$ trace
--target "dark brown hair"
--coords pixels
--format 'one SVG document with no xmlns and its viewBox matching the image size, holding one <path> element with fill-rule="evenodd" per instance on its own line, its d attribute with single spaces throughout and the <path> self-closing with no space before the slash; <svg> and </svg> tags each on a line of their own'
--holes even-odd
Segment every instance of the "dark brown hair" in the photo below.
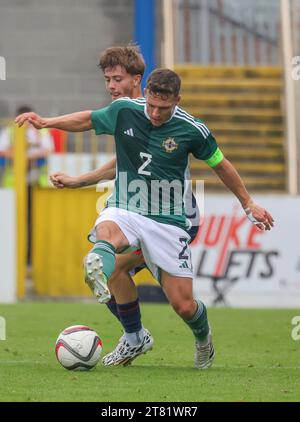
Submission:
<svg viewBox="0 0 300 422">
<path fill-rule="evenodd" d="M 143 57 L 140 51 L 139 46 L 130 44 L 125 46 L 116 46 L 105 49 L 101 54 L 100 59 L 99 66 L 103 72 L 108 68 L 113 68 L 119 65 L 125 69 L 131 76 L 139 75 L 143 76 L 145 69 L 145 62 Z"/>
<path fill-rule="evenodd" d="M 181 84 L 181 80 L 179 76 L 173 71 L 169 69 L 155 69 L 149 76 L 147 82 L 147 88 L 150 92 L 154 94 L 171 95 L 178 97 L 180 92 Z"/>
</svg>

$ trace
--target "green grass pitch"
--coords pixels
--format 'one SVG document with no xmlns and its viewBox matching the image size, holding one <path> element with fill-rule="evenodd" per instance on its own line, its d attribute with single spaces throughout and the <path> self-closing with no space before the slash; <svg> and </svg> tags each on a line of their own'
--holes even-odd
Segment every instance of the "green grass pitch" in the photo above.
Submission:
<svg viewBox="0 0 300 422">
<path fill-rule="evenodd" d="M 74 372 L 65 370 L 57 361 L 54 353 L 56 337 L 65 327 L 76 324 L 85 324 L 95 329 L 102 338 L 104 353 L 111 351 L 121 334 L 120 325 L 104 306 L 95 304 L 67 303 L 25 303 L 14 305 L 0 305 L 0 315 L 5 317 L 7 326 L 7 341 L 0 341 L 0 401 L 45 401 L 150 402 L 158 401 L 162 402 L 247 401 L 300 401 L 300 341 L 296 342 L 291 339 L 291 318 L 300 314 L 300 310 L 261 310 L 209 309 L 209 315 L 213 331 L 216 356 L 213 367 L 206 371 L 196 370 L 193 366 L 194 343 L 190 331 L 168 305 L 142 305 L 143 322 L 155 338 L 155 345 L 151 352 L 138 358 L 128 367 L 104 367 L 99 363 L 95 369 L 89 372 Z"/>
</svg>

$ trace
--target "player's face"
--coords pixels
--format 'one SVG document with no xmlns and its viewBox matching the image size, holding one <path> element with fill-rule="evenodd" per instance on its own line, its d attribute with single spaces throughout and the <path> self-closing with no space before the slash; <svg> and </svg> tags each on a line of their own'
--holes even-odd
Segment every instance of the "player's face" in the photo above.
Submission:
<svg viewBox="0 0 300 422">
<path fill-rule="evenodd" d="M 153 126 L 158 127 L 162 125 L 170 119 L 174 111 L 176 106 L 180 102 L 180 97 L 175 97 L 172 95 L 165 95 L 157 94 L 150 93 L 146 88 L 145 92 L 147 111 L 148 115 Z"/>
<path fill-rule="evenodd" d="M 123 97 L 127 97 L 134 98 L 134 93 L 136 89 L 139 85 L 139 76 L 137 75 L 133 76 L 128 73 L 122 66 L 119 65 L 113 68 L 105 68 L 104 73 L 106 88 L 113 100 Z"/>
</svg>

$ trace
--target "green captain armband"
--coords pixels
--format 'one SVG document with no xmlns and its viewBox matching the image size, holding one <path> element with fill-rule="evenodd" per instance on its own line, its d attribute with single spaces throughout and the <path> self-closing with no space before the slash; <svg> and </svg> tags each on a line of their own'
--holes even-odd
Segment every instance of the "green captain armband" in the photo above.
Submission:
<svg viewBox="0 0 300 422">
<path fill-rule="evenodd" d="M 213 155 L 207 160 L 204 161 L 212 168 L 216 167 L 224 158 L 224 156 L 222 152 L 218 147 L 217 149 Z"/>
</svg>

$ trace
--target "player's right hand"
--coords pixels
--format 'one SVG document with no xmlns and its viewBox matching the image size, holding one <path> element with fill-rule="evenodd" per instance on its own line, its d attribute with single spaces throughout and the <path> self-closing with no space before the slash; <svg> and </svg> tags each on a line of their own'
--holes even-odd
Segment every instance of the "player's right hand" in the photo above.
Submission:
<svg viewBox="0 0 300 422">
<path fill-rule="evenodd" d="M 44 118 L 33 112 L 27 112 L 29 113 L 24 113 L 17 116 L 15 120 L 15 123 L 20 127 L 21 127 L 27 122 L 32 125 L 37 129 L 41 129 L 46 127 L 47 123 L 47 119 Z"/>
<path fill-rule="evenodd" d="M 51 182 L 54 186 L 55 187 L 59 189 L 68 188 L 74 189 L 75 188 L 81 187 L 81 183 L 79 182 L 77 177 L 73 177 L 63 173 L 58 172 L 51 175 L 50 176 L 50 180 Z"/>
<path fill-rule="evenodd" d="M 244 210 L 248 218 L 252 224 L 256 225 L 257 228 L 263 231 L 265 230 L 269 231 L 270 230 L 274 227 L 274 220 L 270 213 L 264 208 L 253 202 L 251 202 Z"/>
</svg>

